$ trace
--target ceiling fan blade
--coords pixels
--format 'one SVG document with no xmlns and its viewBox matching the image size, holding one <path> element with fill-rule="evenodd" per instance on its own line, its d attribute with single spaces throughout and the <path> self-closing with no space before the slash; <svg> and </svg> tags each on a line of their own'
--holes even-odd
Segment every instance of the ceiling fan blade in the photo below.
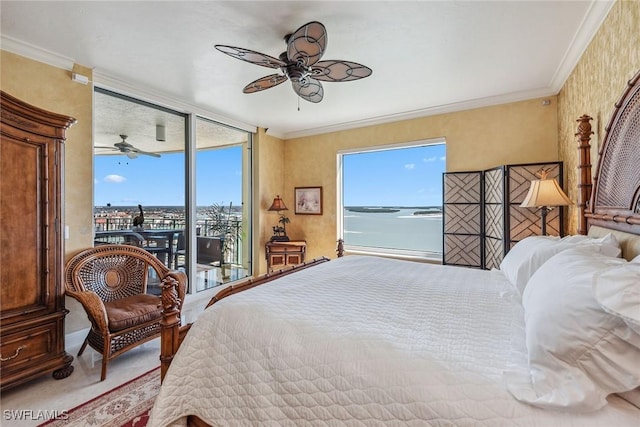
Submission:
<svg viewBox="0 0 640 427">
<path fill-rule="evenodd" d="M 287 64 L 279 59 L 268 55 L 247 49 L 224 45 L 215 45 L 214 47 L 218 50 L 234 58 L 254 64 L 271 68 L 278 68 L 286 66 Z"/>
<path fill-rule="evenodd" d="M 308 77 L 301 82 L 300 80 L 292 80 L 292 85 L 295 92 L 302 98 L 310 102 L 315 103 L 320 102 L 323 98 L 324 91 L 322 85 L 318 80 Z"/>
<path fill-rule="evenodd" d="M 325 51 L 327 43 L 327 34 L 324 25 L 317 21 L 313 21 L 304 25 L 295 31 L 289 38 L 287 42 L 287 56 L 291 62 L 300 62 L 305 66 L 311 66 L 320 60 Z"/>
<path fill-rule="evenodd" d="M 117 151 L 119 151 L 119 149 L 113 146 L 94 146 L 94 148 L 99 149 L 107 149 Z"/>
<path fill-rule="evenodd" d="M 138 154 L 141 154 L 151 156 L 156 158 L 160 158 L 161 156 L 160 154 L 156 153 L 140 151 L 135 152 Z"/>
<path fill-rule="evenodd" d="M 244 93 L 253 93 L 267 89 L 278 85 L 282 83 L 287 80 L 287 76 L 277 74 L 273 74 L 261 78 L 254 81 L 245 86 L 243 90 Z"/>
<path fill-rule="evenodd" d="M 352 81 L 370 76 L 373 73 L 371 69 L 361 64 L 349 61 L 337 60 L 327 60 L 318 62 L 311 67 L 314 78 L 321 81 L 335 82 Z"/>
<path fill-rule="evenodd" d="M 146 155 L 158 158 L 162 157 L 161 156 L 160 154 L 152 152 L 148 152 L 140 150 L 134 147 L 127 153 L 132 153 L 136 155 L 139 154 Z M 128 154 L 127 154 L 128 156 L 130 155 Z"/>
</svg>

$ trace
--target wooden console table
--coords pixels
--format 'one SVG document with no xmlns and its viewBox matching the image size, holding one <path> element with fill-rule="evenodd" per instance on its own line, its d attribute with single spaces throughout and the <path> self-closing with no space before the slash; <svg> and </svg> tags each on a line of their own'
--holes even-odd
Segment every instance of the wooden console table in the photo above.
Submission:
<svg viewBox="0 0 640 427">
<path fill-rule="evenodd" d="M 306 247 L 306 241 L 289 241 L 287 242 L 268 242 L 265 246 L 265 250 L 268 272 L 288 266 L 304 263 L 305 259 Z"/>
</svg>

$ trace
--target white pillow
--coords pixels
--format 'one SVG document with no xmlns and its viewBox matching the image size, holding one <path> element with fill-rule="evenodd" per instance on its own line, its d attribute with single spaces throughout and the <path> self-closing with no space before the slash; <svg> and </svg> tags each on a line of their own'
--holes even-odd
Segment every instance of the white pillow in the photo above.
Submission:
<svg viewBox="0 0 640 427">
<path fill-rule="evenodd" d="M 594 411 L 606 405 L 607 394 L 628 391 L 640 385 L 640 370 L 637 365 L 640 360 L 640 335 L 632 331 L 623 320 L 604 311 L 594 298 L 592 288 L 593 278 L 596 273 L 627 263 L 624 259 L 606 256 L 583 248 L 566 249 L 553 257 L 537 270 L 526 287 L 523 297 L 525 316 L 526 345 L 529 358 L 529 371 L 523 375 L 506 375 L 510 392 L 518 399 L 538 407 L 561 409 L 573 411 Z"/>
<path fill-rule="evenodd" d="M 581 247 L 584 246 L 590 246 L 595 247 L 596 251 L 612 257 L 620 257 L 622 253 L 621 247 L 616 237 L 612 233 L 608 233 L 600 238 L 595 238 L 582 235 L 572 235 L 564 237 L 560 240 L 560 243 L 572 243 Z"/>
<path fill-rule="evenodd" d="M 614 235 L 610 233 L 600 238 L 592 238 L 581 235 L 568 236 L 561 239 L 557 237 L 543 236 L 534 236 L 528 237 L 517 243 L 507 254 L 500 265 L 500 269 L 507 278 L 518 290 L 522 294 L 529 280 L 538 268 L 553 256 L 569 248 L 578 247 L 616 257 L 621 255 L 620 245 Z"/>
<path fill-rule="evenodd" d="M 531 275 L 545 262 L 552 256 L 564 249 L 556 244 L 561 240 L 557 237 L 545 236 L 532 236 L 524 239 L 515 244 L 505 256 L 500 265 L 500 269 L 510 282 L 522 293 Z"/>
<path fill-rule="evenodd" d="M 596 274 L 593 283 L 593 289 L 595 298 L 605 311 L 622 318 L 628 326 L 638 333 L 640 333 L 640 262 L 636 262 L 634 258 L 634 261 L 629 263 L 618 266 Z M 640 359 L 638 362 L 640 370 Z"/>
</svg>

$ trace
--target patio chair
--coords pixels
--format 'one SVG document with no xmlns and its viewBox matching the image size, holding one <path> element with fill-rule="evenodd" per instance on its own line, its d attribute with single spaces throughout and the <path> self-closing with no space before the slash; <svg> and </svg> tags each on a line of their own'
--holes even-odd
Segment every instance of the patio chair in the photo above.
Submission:
<svg viewBox="0 0 640 427">
<path fill-rule="evenodd" d="M 184 231 L 178 232 L 178 235 L 176 244 L 176 248 L 174 252 L 174 268 L 177 269 L 185 266 L 186 260 L 185 261 L 186 253 L 186 237 Z"/>
<path fill-rule="evenodd" d="M 159 336 L 162 307 L 160 296 L 147 294 L 147 286 L 150 275 L 157 278 L 162 282 L 175 280 L 178 284 L 179 307 L 183 304 L 188 277 L 182 272 L 169 270 L 162 262 L 145 250 L 135 246 L 114 244 L 102 245 L 82 251 L 70 259 L 65 266 L 65 280 L 66 294 L 80 302 L 85 310 L 91 323 L 91 328 L 77 355 L 82 356 L 87 344 L 102 355 L 101 382 L 106 378 L 107 364 L 110 360 L 135 347 Z"/>
</svg>

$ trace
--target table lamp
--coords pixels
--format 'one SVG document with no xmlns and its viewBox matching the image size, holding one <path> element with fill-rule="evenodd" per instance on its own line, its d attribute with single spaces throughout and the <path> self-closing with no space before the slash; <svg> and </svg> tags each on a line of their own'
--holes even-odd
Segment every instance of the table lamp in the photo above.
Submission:
<svg viewBox="0 0 640 427">
<path fill-rule="evenodd" d="M 274 234 L 271 239 L 272 242 L 276 241 L 285 242 L 290 240 L 286 234 L 286 223 L 289 223 L 290 221 L 281 211 L 289 210 L 288 209 L 278 194 L 274 199 L 272 204 L 267 211 L 274 211 L 278 213 L 279 217 L 279 222 L 283 226 L 274 226 L 273 229 Z"/>
<path fill-rule="evenodd" d="M 540 208 L 541 218 L 541 229 L 542 235 L 546 235 L 546 217 L 550 207 L 561 206 L 565 206 L 573 204 L 572 202 L 560 187 L 556 179 L 551 178 L 547 178 L 548 170 L 541 169 L 536 175 L 540 175 L 540 179 L 531 181 L 531 185 L 527 195 L 520 206 L 529 208 L 534 207 Z"/>
</svg>

